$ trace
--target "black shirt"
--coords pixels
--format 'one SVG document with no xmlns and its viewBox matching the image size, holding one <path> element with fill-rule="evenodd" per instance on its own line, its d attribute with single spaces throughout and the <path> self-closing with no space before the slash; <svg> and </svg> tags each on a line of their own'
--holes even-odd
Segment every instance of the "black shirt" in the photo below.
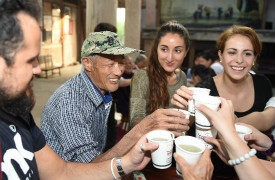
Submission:
<svg viewBox="0 0 275 180">
<path fill-rule="evenodd" d="M 253 112 L 259 111 L 263 111 L 265 107 L 267 102 L 272 96 L 272 86 L 270 81 L 265 76 L 257 74 L 251 74 L 252 78 L 253 78 L 254 88 L 254 92 L 255 96 L 254 99 L 254 103 L 252 107 L 247 111 L 243 112 L 235 112 L 236 116 L 238 117 L 242 117 L 247 115 Z M 218 92 L 213 78 L 211 78 L 198 85 L 201 87 L 207 88 L 211 90 L 210 93 L 211 96 L 220 96 Z"/>
<path fill-rule="evenodd" d="M 38 170 L 34 154 L 34 152 L 38 151 L 44 147 L 46 143 L 44 136 L 40 130 L 36 125 L 31 114 L 26 118 L 16 117 L 0 109 L 0 153 L 1 171 L 2 179 L 24 179 L 35 180 L 39 179 Z"/>
<path fill-rule="evenodd" d="M 257 74 L 251 74 L 253 80 L 254 86 L 254 94 L 255 94 L 253 106 L 248 110 L 244 112 L 236 112 L 235 110 L 235 115 L 238 117 L 242 117 L 254 112 L 259 111 L 257 112 L 263 111 L 265 107 L 267 102 L 272 96 L 272 86 L 269 80 L 265 76 Z M 213 163 L 214 167 L 214 173 L 222 176 L 231 177 L 236 177 L 236 174 L 234 168 L 230 166 L 228 166 L 221 161 L 217 154 L 213 153 L 211 153 L 211 159 Z M 210 93 L 211 96 L 220 96 L 218 92 L 213 78 L 211 78 L 197 85 L 200 87 L 207 88 L 211 90 Z M 260 153 L 257 153 L 257 157 L 261 159 L 266 159 L 266 157 Z M 195 126 L 192 126 L 190 130 L 190 134 L 195 134 Z"/>
</svg>

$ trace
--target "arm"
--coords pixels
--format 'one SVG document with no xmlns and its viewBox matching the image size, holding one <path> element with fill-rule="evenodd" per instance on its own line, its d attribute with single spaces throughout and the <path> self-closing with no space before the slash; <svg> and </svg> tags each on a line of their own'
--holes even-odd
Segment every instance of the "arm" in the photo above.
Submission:
<svg viewBox="0 0 275 180">
<path fill-rule="evenodd" d="M 220 111 L 216 112 L 210 109 L 203 105 L 199 105 L 197 108 L 209 117 L 214 126 L 218 131 L 230 158 L 230 159 L 234 159 L 238 158 L 242 156 L 250 151 L 249 147 L 240 139 L 234 127 L 234 121 L 235 119 L 233 106 L 232 102 L 221 98 L 222 101 Z M 272 175 L 269 172 L 260 162 L 256 156 L 253 156 L 238 165 L 235 165 L 234 167 L 240 179 L 273 179 Z"/>
<path fill-rule="evenodd" d="M 275 178 L 275 170 L 274 172 L 275 166 L 275 162 L 272 162 L 260 159 L 260 161 L 265 168 L 272 174 L 273 178 Z"/>
<path fill-rule="evenodd" d="M 75 163 L 69 162 L 71 163 L 66 162 L 61 158 L 47 145 L 45 147 L 35 153 L 35 156 L 38 168 L 39 174 L 41 180 L 48 179 L 58 179 L 62 180 L 62 179 L 66 180 L 75 179 L 103 179 L 101 180 L 113 179 L 110 166 L 111 160 L 106 161 L 98 163 Z M 148 154 L 141 151 L 139 146 L 142 142 L 145 151 L 154 150 L 158 148 L 158 144 L 152 143 L 147 143 L 146 136 L 143 136 L 129 153 L 122 157 L 122 161 L 121 162 L 123 170 L 127 174 L 133 171 L 143 169 L 147 165 L 150 160 Z M 121 178 L 118 173 L 115 163 L 113 163 L 113 169 L 116 177 Z"/>
<path fill-rule="evenodd" d="M 148 99 L 148 95 L 149 81 L 147 76 L 147 72 L 145 70 L 141 69 L 142 70 L 137 71 L 132 78 L 131 86 L 130 101 L 130 126 L 132 128 L 137 124 L 144 118 L 146 117 L 146 111 L 147 103 L 146 99 Z"/>
<path fill-rule="evenodd" d="M 121 78 L 119 83 L 119 87 L 125 87 L 130 85 L 131 83 L 131 79 L 127 79 L 123 78 L 124 79 Z"/>
<path fill-rule="evenodd" d="M 243 117 L 238 118 L 238 122 L 240 122 L 252 125 L 253 126 L 259 130 L 262 131 L 266 131 L 270 129 L 274 124 L 275 120 L 275 110 L 273 107 L 269 107 L 264 110 L 265 111 L 259 112 L 254 112 L 247 115 Z"/>
<path fill-rule="evenodd" d="M 112 158 L 112 157 L 121 156 L 127 153 L 134 145 L 142 135 L 146 134 L 151 131 L 157 129 L 163 129 L 170 130 L 177 136 L 182 135 L 182 133 L 180 132 L 172 131 L 174 130 L 187 131 L 189 128 L 188 124 L 189 120 L 185 118 L 185 114 L 181 112 L 175 110 L 169 109 L 159 109 L 152 113 L 153 114 L 147 116 L 139 123 L 132 128 L 115 146 L 105 153 L 101 155 L 100 155 L 93 160 L 93 162 L 97 162 L 106 160 Z"/>
</svg>

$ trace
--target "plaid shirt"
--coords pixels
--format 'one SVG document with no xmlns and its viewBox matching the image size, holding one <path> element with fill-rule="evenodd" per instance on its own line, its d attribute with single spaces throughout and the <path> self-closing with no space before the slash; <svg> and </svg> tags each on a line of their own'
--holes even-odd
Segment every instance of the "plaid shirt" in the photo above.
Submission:
<svg viewBox="0 0 275 180">
<path fill-rule="evenodd" d="M 41 122 L 41 129 L 46 137 L 46 141 L 55 152 L 66 161 L 86 162 L 90 162 L 97 156 L 102 153 L 104 147 L 105 147 L 107 132 L 107 121 L 112 101 L 104 104 L 104 96 L 100 92 L 93 84 L 93 83 L 83 70 L 82 72 L 66 82 L 56 90 L 47 103 L 42 113 Z M 109 94 L 105 96 L 110 96 Z"/>
</svg>

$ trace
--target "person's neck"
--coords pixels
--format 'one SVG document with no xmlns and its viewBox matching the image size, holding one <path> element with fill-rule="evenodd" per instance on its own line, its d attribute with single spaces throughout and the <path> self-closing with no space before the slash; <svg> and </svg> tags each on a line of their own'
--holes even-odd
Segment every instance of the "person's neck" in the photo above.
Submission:
<svg viewBox="0 0 275 180">
<path fill-rule="evenodd" d="M 99 86 L 99 85 L 95 79 L 94 81 L 92 74 L 88 71 L 85 70 L 85 72 L 92 82 L 104 96 L 106 93 L 106 91 L 101 89 Z"/>
<path fill-rule="evenodd" d="M 247 86 L 249 82 L 249 80 L 251 77 L 249 73 L 243 78 L 239 80 L 235 80 L 231 78 L 227 75 L 224 73 L 222 73 L 221 76 L 221 83 L 224 89 L 227 89 L 234 92 L 240 92 L 241 89 L 245 89 Z"/>
<path fill-rule="evenodd" d="M 175 84 L 173 83 L 177 82 L 178 76 L 176 72 L 176 70 L 172 72 L 167 73 L 169 72 L 166 72 L 166 76 L 168 84 Z"/>
</svg>

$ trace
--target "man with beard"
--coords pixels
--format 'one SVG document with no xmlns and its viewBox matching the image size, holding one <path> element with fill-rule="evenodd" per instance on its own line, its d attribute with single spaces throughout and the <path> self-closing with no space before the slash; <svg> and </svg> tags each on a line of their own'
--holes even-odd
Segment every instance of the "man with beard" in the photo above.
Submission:
<svg viewBox="0 0 275 180">
<path fill-rule="evenodd" d="M 41 70 L 37 59 L 40 49 L 41 34 L 37 19 L 39 13 L 37 3 L 33 0 L 0 0 L 0 171 L 0 179 L 30 179 L 28 180 L 46 179 L 116 179 L 127 173 L 144 168 L 151 158 L 145 156 L 144 150 L 153 150 L 157 148 L 158 144 L 148 143 L 144 135 L 134 147 L 125 155 L 121 158 L 115 158 L 97 163 L 67 163 L 62 159 L 48 146 L 42 133 L 35 123 L 30 112 L 34 104 L 34 97 L 32 91 L 31 82 L 33 75 L 39 74 Z"/>
</svg>

